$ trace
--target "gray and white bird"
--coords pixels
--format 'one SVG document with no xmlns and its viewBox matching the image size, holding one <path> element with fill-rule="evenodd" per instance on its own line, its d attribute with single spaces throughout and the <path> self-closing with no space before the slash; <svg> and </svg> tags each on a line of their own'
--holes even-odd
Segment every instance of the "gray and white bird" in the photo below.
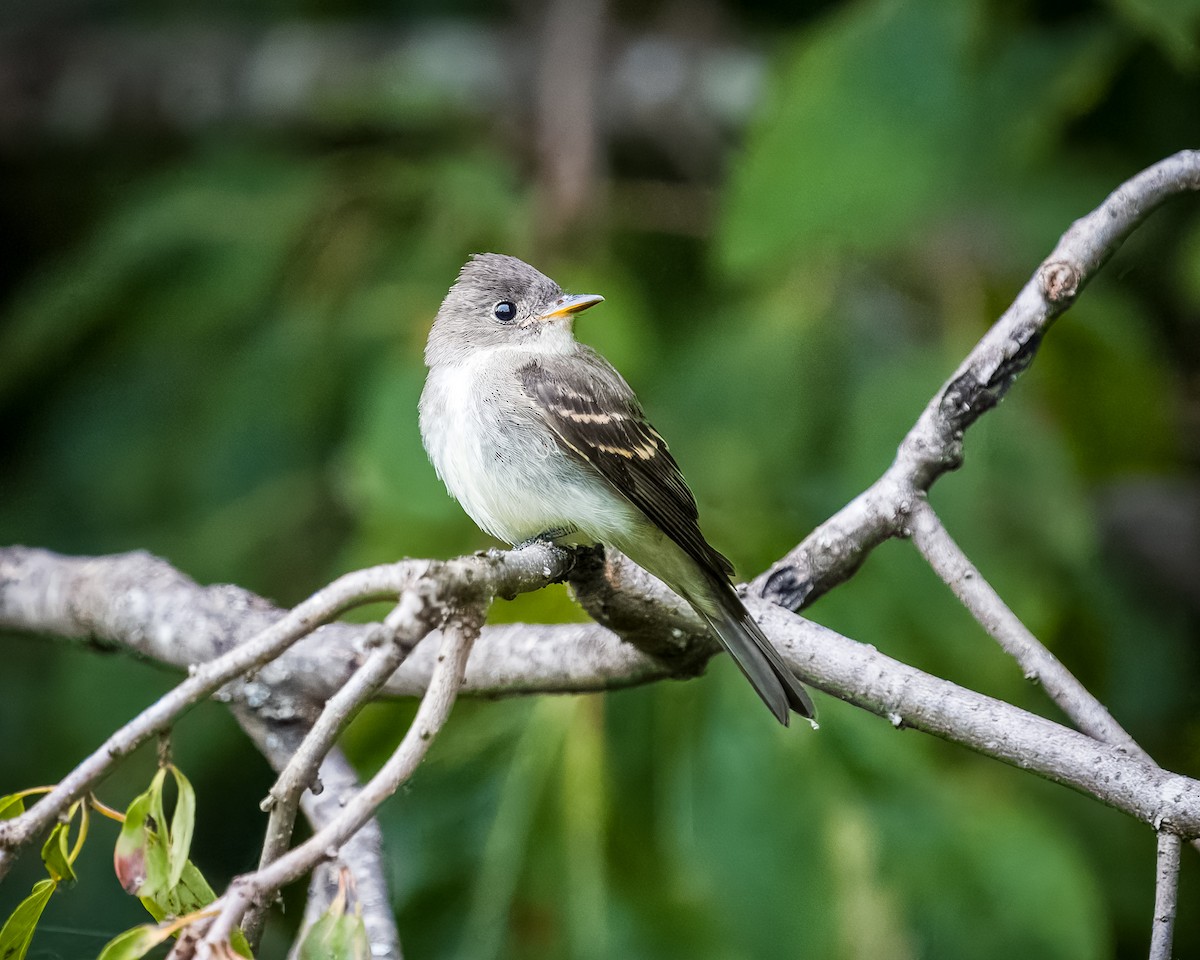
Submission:
<svg viewBox="0 0 1200 960">
<path fill-rule="evenodd" d="M 420 402 L 420 429 L 427 453 L 448 490 L 483 531 L 511 545 L 541 538 L 565 545 L 601 543 L 617 549 L 683 597 L 712 630 L 778 720 L 787 725 L 790 709 L 810 719 L 816 715 L 811 699 L 746 610 L 731 584 L 732 564 L 706 541 L 699 527 L 697 505 L 662 437 L 648 422 L 633 391 L 613 366 L 588 346 L 576 342 L 572 328 L 575 315 L 603 301 L 598 295 L 568 295 L 552 280 L 516 257 L 488 253 L 473 256 L 464 266 L 436 315 L 424 353 L 429 372 Z"/>
</svg>

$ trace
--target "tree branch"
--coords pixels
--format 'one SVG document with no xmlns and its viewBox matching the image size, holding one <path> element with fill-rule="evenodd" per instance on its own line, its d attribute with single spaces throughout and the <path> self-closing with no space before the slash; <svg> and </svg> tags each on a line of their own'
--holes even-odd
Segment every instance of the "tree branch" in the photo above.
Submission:
<svg viewBox="0 0 1200 960">
<path fill-rule="evenodd" d="M 1112 716 L 1108 710 L 1032 633 L 1008 607 L 950 536 L 927 501 L 919 499 L 912 504 L 910 533 L 913 543 L 931 567 L 990 636 L 1021 666 L 1027 679 L 1038 682 L 1052 700 L 1081 731 L 1094 738 L 1122 748 L 1133 756 L 1152 762 L 1152 758 Z M 1200 850 L 1200 839 L 1191 842 Z"/>
<path fill-rule="evenodd" d="M 1149 756 L 1116 721 L 1100 701 L 1031 633 L 982 576 L 950 536 L 929 504 L 923 500 L 914 501 L 911 512 L 911 538 L 923 557 L 988 634 L 1018 663 L 1027 679 L 1037 682 L 1080 730 L 1094 738 L 1120 747 L 1132 754 L 1148 760 Z"/>
<path fill-rule="evenodd" d="M 1009 308 L 928 404 L 884 475 L 754 582 L 751 610 L 803 680 L 902 726 L 920 729 L 1079 790 L 1170 835 L 1200 837 L 1200 782 L 1157 767 L 1021 625 L 961 554 L 923 500 L 936 478 L 961 465 L 964 431 L 996 403 L 1034 356 L 1043 334 L 1143 217 L 1169 196 L 1200 188 L 1200 151 L 1184 151 L 1138 174 L 1070 228 Z M 317 708 L 363 668 L 337 708 L 356 699 L 386 672 L 368 648 L 373 629 L 339 624 L 313 629 L 359 601 L 390 597 L 417 604 L 427 626 L 449 613 L 463 622 L 441 635 L 442 654 L 422 643 L 383 687 L 385 693 L 426 693 L 415 722 L 384 769 L 306 842 L 230 887 L 204 942 L 222 944 L 246 911 L 339 850 L 413 768 L 444 721 L 465 674 L 465 689 L 494 695 L 605 688 L 700 672 L 714 647 L 694 615 L 659 583 L 618 556 L 583 555 L 572 582 L 583 604 L 604 625 L 512 626 L 486 629 L 466 671 L 466 653 L 479 629 L 475 615 L 489 597 L 533 589 L 566 574 L 574 557 L 563 549 L 539 545 L 527 549 L 438 563 L 416 560 L 346 575 L 286 615 L 237 587 L 201 588 L 162 562 L 143 554 L 77 560 L 25 548 L 0 549 L 0 626 L 111 642 L 189 669 L 189 679 L 133 720 L 24 815 L 0 825 L 0 876 L 18 847 L 40 833 L 119 758 L 168 725 L 179 712 L 254 668 L 258 674 L 223 689 L 219 695 L 242 706 L 253 703 L 258 722 L 314 721 Z M 850 576 L 878 542 L 909 533 L 910 525 L 921 550 L 991 632 L 1017 654 L 1092 735 L 1117 741 L 1111 745 L 909 667 L 790 613 Z M 1160 895 L 1155 943 L 1163 940 L 1158 917 L 1173 916 L 1174 877 L 1169 840 L 1160 840 Z M 329 745 L 339 723 L 334 712 L 311 743 L 318 754 Z"/>
<path fill-rule="evenodd" d="M 267 902 L 283 887 L 309 872 L 319 863 L 329 859 L 373 816 L 376 808 L 396 791 L 414 772 L 447 719 L 462 682 L 470 648 L 481 627 L 483 610 L 463 611 L 461 619 L 443 631 L 437 664 L 429 687 L 406 734 L 390 758 L 370 781 L 346 803 L 342 811 L 304 843 L 265 867 L 235 880 L 219 902 L 220 910 L 203 937 L 197 957 L 220 957 L 217 948 L 226 944 L 250 904 Z"/>
<path fill-rule="evenodd" d="M 352 572 L 334 581 L 244 643 L 210 662 L 189 665 L 190 676 L 119 730 L 22 816 L 0 823 L 0 879 L 8 871 L 16 850 L 46 830 L 73 802 L 91 789 L 118 760 L 166 729 L 181 712 L 217 691 L 224 683 L 278 656 L 301 636 L 357 604 L 404 595 L 421 604 L 422 614 L 436 623 L 450 610 L 485 596 L 506 595 L 540 587 L 569 568 L 570 554 L 536 543 L 521 550 L 442 562 L 410 561 Z M 92 605 L 80 606 L 75 595 L 55 596 L 22 590 L 3 590 L 0 600 L 0 626 L 9 626 L 41 611 L 56 631 L 70 624 L 83 627 L 92 636 L 99 625 L 132 627 L 134 636 L 149 612 L 155 625 L 178 623 L 171 610 L 162 608 L 166 597 L 147 592 L 145 583 L 130 581 L 113 606 L 94 596 Z M 11 584 L 9 563 L 0 566 L 0 584 Z M 13 552 L 19 567 L 24 548 L 11 548 L 2 554 L 5 562 Z M 186 578 L 176 575 L 167 594 L 176 594 Z M 145 563 L 144 553 L 124 556 Z M 77 583 L 86 599 L 89 584 Z"/>
<path fill-rule="evenodd" d="M 1181 840 L 1178 836 L 1164 831 L 1159 831 L 1157 841 L 1156 883 L 1154 913 L 1152 924 L 1151 944 L 1149 954 L 1150 960 L 1171 960 L 1174 924 L 1177 908 L 1178 880 L 1180 865 Z"/>
<path fill-rule="evenodd" d="M 428 629 L 422 621 L 411 616 L 417 611 L 401 602 L 376 629 L 375 641 L 378 646 L 344 686 L 328 700 L 316 723 L 310 728 L 296 748 L 262 806 L 270 813 L 259 864 L 260 869 L 274 861 L 286 851 L 292 839 L 296 814 L 303 794 L 310 786 L 315 795 L 321 792 L 315 781 L 321 763 L 334 747 L 342 731 L 383 684 Z M 256 950 L 266 916 L 266 904 L 254 903 L 249 910 L 243 927 L 252 949 Z"/>
<path fill-rule="evenodd" d="M 918 729 L 1076 789 L 1156 827 L 1165 824 L 1186 837 L 1200 836 L 1200 782 L 1165 771 L 1119 747 L 1109 746 L 1033 714 L 917 670 L 766 601 L 750 597 L 748 607 L 800 677 L 814 686 L 885 718 L 897 726 Z M 475 675 L 474 689 L 492 696 L 594 690 L 616 677 L 622 684 L 671 676 L 668 660 L 636 652 L 610 631 L 596 623 L 554 626 L 511 626 L 484 631 L 477 649 L 492 641 L 481 667 L 474 651 L 467 672 L 467 689 Z M 631 603 L 654 610 L 661 635 L 686 638 L 698 629 L 693 614 L 683 610 L 666 588 L 646 575 L 627 570 L 628 561 L 613 559 L 606 568 L 630 573 L 621 583 Z M 438 659 L 430 637 L 415 650 L 384 688 L 388 694 L 419 695 L 427 689 Z M 143 624 L 144 630 L 170 630 L 171 611 L 159 611 L 167 620 Z M 346 651 L 331 648 L 324 652 L 332 665 L 352 659 Z M 361 640 L 372 629 L 364 625 L 341 635 Z M 695 674 L 695 654 L 683 654 L 687 677 Z M 308 666 L 320 677 L 325 662 L 313 658 Z M 0 589 L 0 614 L 5 592 L 20 589 L 12 582 Z M 54 555 L 39 551 L 39 565 L 50 563 Z M 94 571 L 103 568 L 102 557 L 88 562 Z M 512 643 L 510 658 L 497 642 Z M 122 597 L 110 596 L 111 604 L 124 606 Z M 60 558 L 69 569 L 80 561 Z M 8 552 L 0 549 L 0 573 Z M 622 613 L 615 599 L 609 613 Z M 544 557 L 557 552 L 547 546 Z"/>
<path fill-rule="evenodd" d="M 304 932 L 328 908 L 338 888 L 338 878 L 342 870 L 350 870 L 355 894 L 372 947 L 372 960 L 400 960 L 401 954 L 398 934 L 389 895 L 381 831 L 377 820 L 371 819 L 342 847 L 338 856 L 314 869 L 297 944 L 301 942 Z M 321 762 L 319 776 L 323 789 L 318 793 L 304 792 L 300 804 L 314 831 L 319 831 L 341 812 L 346 801 L 360 789 L 357 774 L 339 748 L 333 747 Z M 243 705 L 234 705 L 232 712 L 251 739 L 277 771 L 282 771 L 305 737 L 308 727 L 300 722 L 267 721 Z"/>
<path fill-rule="evenodd" d="M 923 672 L 884 655 L 871 646 L 848 639 L 766 601 L 752 600 L 748 605 L 752 614 L 799 676 L 812 685 L 888 720 L 897 728 L 912 727 L 1085 793 L 1157 829 L 1163 826 L 1187 838 L 1200 836 L 1200 781 L 1166 771 L 1150 762 L 1039 716 Z"/>
<path fill-rule="evenodd" d="M 753 581 L 751 588 L 760 596 L 797 611 L 852 575 L 872 549 L 889 538 L 904 536 L 908 512 L 918 496 L 927 491 L 938 478 L 962 465 L 964 431 L 1002 399 L 1018 375 L 1032 362 L 1044 334 L 1135 228 L 1164 201 L 1183 192 L 1200 190 L 1200 150 L 1184 150 L 1142 171 L 1110 194 L 1098 208 L 1072 224 L 999 320 L 992 326 L 929 403 L 900 445 L 893 463 L 879 480 L 812 532 L 796 548 Z"/>
</svg>

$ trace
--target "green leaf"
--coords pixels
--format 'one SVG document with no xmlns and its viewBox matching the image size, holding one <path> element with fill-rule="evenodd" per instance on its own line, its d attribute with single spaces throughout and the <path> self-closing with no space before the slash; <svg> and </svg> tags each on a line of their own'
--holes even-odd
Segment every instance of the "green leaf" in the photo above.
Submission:
<svg viewBox="0 0 1200 960">
<path fill-rule="evenodd" d="M 198 868 L 190 860 L 185 863 L 179 883 L 166 887 L 150 896 L 142 896 L 143 902 L 154 916 L 160 920 L 167 915 L 180 916 L 202 909 L 216 899 L 214 892 Z M 151 908 L 150 903 L 157 905 L 157 911 Z"/>
<path fill-rule="evenodd" d="M 300 948 L 299 960 L 366 960 L 370 955 L 370 946 L 364 922 L 359 911 L 349 916 L 344 911 L 344 900 L 340 895 L 309 930 Z"/>
<path fill-rule="evenodd" d="M 172 764 L 170 768 L 177 787 L 177 796 L 175 809 L 172 817 L 168 850 L 168 888 L 173 888 L 178 885 L 187 864 L 193 835 L 196 805 L 194 789 L 186 777 Z"/>
<path fill-rule="evenodd" d="M 159 768 L 148 790 L 131 802 L 115 851 L 115 865 L 118 876 L 127 892 L 143 898 L 162 902 L 170 913 L 178 915 L 190 912 L 215 898 L 205 883 L 200 894 L 208 898 L 199 903 L 192 903 L 197 897 L 185 886 L 178 890 L 189 866 L 188 854 L 193 836 L 196 804 L 195 793 L 189 781 L 175 766 Z M 163 786 L 169 768 L 177 788 L 176 803 L 169 830 L 166 821 Z M 192 867 L 192 875 L 199 878 L 199 871 Z"/>
<path fill-rule="evenodd" d="M 160 833 L 160 820 L 156 820 L 153 811 L 157 811 L 161 817 L 161 777 L 156 777 L 149 790 L 135 798 L 126 811 L 126 818 L 114 850 L 114 866 L 118 879 L 128 893 L 144 898 L 151 897 L 168 886 L 168 864 L 166 848 Z"/>
<path fill-rule="evenodd" d="M 24 799 L 23 794 L 19 793 L 0 797 L 0 820 L 14 818 L 25 812 Z"/>
<path fill-rule="evenodd" d="M 202 910 L 216 899 L 215 893 L 195 864 L 188 860 L 183 867 L 179 882 L 173 886 L 156 891 L 152 896 L 141 896 L 141 902 L 154 919 L 161 922 L 169 917 L 183 916 Z M 248 958 L 253 956 L 248 942 L 240 930 L 233 933 L 232 942 L 236 952 Z"/>
<path fill-rule="evenodd" d="M 353 914 L 347 916 L 346 909 L 349 896 L 348 887 L 351 882 L 348 871 L 344 869 L 340 873 L 337 893 L 324 913 L 311 927 L 305 937 L 299 952 L 300 960 L 366 960 L 370 955 L 370 946 L 360 907 L 356 906 Z"/>
<path fill-rule="evenodd" d="M 231 943 L 235 951 L 240 955 L 248 960 L 253 960 L 253 953 L 245 936 L 240 929 L 236 929 L 231 938 Z"/>
<path fill-rule="evenodd" d="M 43 846 L 41 856 L 48 872 L 53 880 L 73 884 L 77 879 L 71 864 L 71 858 L 68 844 L 70 823 L 56 824 Z"/>
<path fill-rule="evenodd" d="M 161 845 L 165 864 L 166 849 L 169 842 L 167 822 L 163 793 L 163 788 L 165 783 L 166 767 L 160 767 L 156 773 L 147 792 L 150 798 L 150 805 L 148 809 L 149 818 L 146 822 L 155 840 Z"/>
<path fill-rule="evenodd" d="M 114 938 L 104 946 L 97 960 L 138 960 L 152 949 L 172 936 L 177 931 L 173 925 L 146 924 L 125 931 Z"/>
<path fill-rule="evenodd" d="M 35 885 L 31 894 L 19 904 L 0 930 L 0 959 L 5 960 L 23 960 L 28 950 L 38 921 L 57 885 L 57 880 L 41 880 Z"/>
</svg>

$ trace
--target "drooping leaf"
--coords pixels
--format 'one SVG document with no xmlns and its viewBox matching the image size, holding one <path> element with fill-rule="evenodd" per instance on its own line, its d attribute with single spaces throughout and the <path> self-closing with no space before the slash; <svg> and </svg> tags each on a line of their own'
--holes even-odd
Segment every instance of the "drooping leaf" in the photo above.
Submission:
<svg viewBox="0 0 1200 960">
<path fill-rule="evenodd" d="M 23 794 L 19 793 L 0 797 L 0 820 L 15 818 L 25 811 L 24 800 Z"/>
<path fill-rule="evenodd" d="M 161 835 L 160 821 L 156 821 L 153 812 L 157 809 L 161 817 L 161 793 L 156 800 L 155 793 L 161 790 L 161 779 L 156 777 L 151 789 L 135 798 L 126 811 L 126 818 L 116 844 L 114 854 L 114 866 L 117 876 L 123 887 L 130 894 L 145 898 L 152 897 L 168 886 L 168 868 L 167 851 Z"/>
<path fill-rule="evenodd" d="M 142 896 L 143 903 L 155 918 L 160 920 L 167 916 L 180 916 L 202 909 L 216 899 L 215 893 L 198 868 L 189 860 L 184 865 L 179 883 L 155 892 L 153 896 Z"/>
<path fill-rule="evenodd" d="M 43 861 L 50 876 L 54 881 L 73 884 L 77 879 L 72 866 L 72 858 L 68 843 L 70 822 L 56 824 L 44 844 L 41 853 Z"/>
<path fill-rule="evenodd" d="M 156 773 L 147 792 L 150 799 L 150 803 L 146 825 L 155 840 L 161 847 L 165 865 L 166 861 L 167 848 L 169 844 L 168 823 L 165 812 L 164 791 L 166 772 L 166 767 L 160 767 Z"/>
<path fill-rule="evenodd" d="M 139 960 L 155 947 L 171 937 L 174 931 L 174 925 L 146 924 L 122 932 L 106 944 L 96 960 Z"/>
<path fill-rule="evenodd" d="M 5 960 L 24 960 L 34 934 L 38 922 L 57 885 L 55 880 L 48 879 L 37 882 L 31 893 L 17 907 L 0 930 L 0 959 Z"/>
<path fill-rule="evenodd" d="M 170 770 L 174 778 L 177 788 L 176 806 L 172 816 L 168 852 L 168 873 L 167 888 L 173 888 L 178 884 L 187 865 L 194 828 L 196 803 L 194 790 L 187 778 L 172 764 Z"/>
</svg>

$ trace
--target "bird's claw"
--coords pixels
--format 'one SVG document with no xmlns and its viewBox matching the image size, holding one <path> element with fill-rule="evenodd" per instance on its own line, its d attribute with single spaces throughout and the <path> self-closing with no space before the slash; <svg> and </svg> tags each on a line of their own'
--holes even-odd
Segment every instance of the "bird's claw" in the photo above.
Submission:
<svg viewBox="0 0 1200 960">
<path fill-rule="evenodd" d="M 562 527 L 546 530 L 515 545 L 513 549 L 520 550 L 538 543 L 553 545 L 559 545 L 556 541 L 560 538 L 568 535 L 574 531 L 574 527 Z"/>
</svg>

